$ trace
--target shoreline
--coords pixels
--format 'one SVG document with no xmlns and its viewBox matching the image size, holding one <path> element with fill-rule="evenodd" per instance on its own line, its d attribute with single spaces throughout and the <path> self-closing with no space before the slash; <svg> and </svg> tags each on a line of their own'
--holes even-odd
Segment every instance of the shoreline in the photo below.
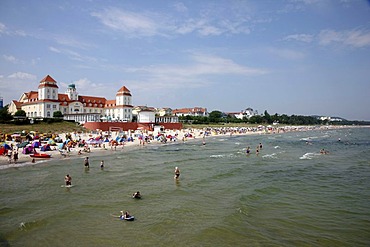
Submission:
<svg viewBox="0 0 370 247">
<path fill-rule="evenodd" d="M 37 151 L 40 153 L 44 153 L 51 154 L 51 158 L 36 158 L 34 164 L 29 154 L 22 154 L 22 148 L 18 149 L 19 157 L 17 163 L 14 163 L 14 159 L 10 164 L 7 156 L 1 155 L 0 158 L 0 169 L 16 168 L 35 165 L 48 162 L 52 160 L 76 159 L 79 158 L 109 155 L 110 152 L 118 152 L 127 149 L 129 150 L 138 149 L 147 145 L 169 145 L 181 142 L 192 142 L 198 140 L 202 142 L 203 138 L 214 137 L 218 137 L 248 135 L 268 135 L 281 134 L 293 132 L 304 132 L 316 130 L 329 130 L 349 128 L 353 128 L 370 127 L 370 126 L 296 126 L 274 127 L 266 127 L 264 126 L 260 128 L 256 127 L 224 127 L 200 129 L 165 130 L 164 136 L 176 136 L 176 141 L 166 139 L 168 140 L 164 144 L 158 140 L 151 140 L 147 143 L 136 138 L 131 142 L 123 142 L 123 145 L 112 146 L 108 143 L 104 143 L 103 147 L 90 147 L 91 152 L 83 152 L 79 153 L 80 148 L 76 147 L 70 149 L 66 156 L 62 155 L 58 149 L 50 151 Z M 81 139 L 85 141 L 92 137 L 92 134 L 84 133 Z M 65 141 L 65 137 L 70 133 L 61 133 L 60 135 Z M 148 132 L 144 135 L 150 136 L 154 136 L 154 132 Z M 116 133 L 111 136 L 112 140 L 121 134 Z M 8 141 L 7 144 L 12 143 L 15 147 L 15 142 Z M 190 133 L 191 137 L 187 137 Z M 108 148 L 104 146 L 108 144 Z"/>
</svg>

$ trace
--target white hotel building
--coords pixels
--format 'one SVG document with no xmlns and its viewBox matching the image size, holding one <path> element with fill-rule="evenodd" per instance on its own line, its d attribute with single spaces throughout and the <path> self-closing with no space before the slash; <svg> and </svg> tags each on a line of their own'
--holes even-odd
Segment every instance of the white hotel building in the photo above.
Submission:
<svg viewBox="0 0 370 247">
<path fill-rule="evenodd" d="M 41 80 L 38 87 L 38 91 L 24 92 L 18 101 L 14 100 L 9 104 L 9 112 L 13 114 L 18 110 L 24 110 L 28 118 L 52 118 L 55 111 L 60 111 L 66 120 L 74 120 L 78 122 L 85 122 L 105 120 L 112 121 L 123 121 L 132 122 L 132 96 L 129 90 L 124 85 L 117 91 L 115 100 L 107 100 L 103 97 L 87 96 L 79 95 L 74 84 L 70 84 L 65 94 L 58 93 L 58 84 L 51 76 L 47 75 L 44 79 Z"/>
</svg>

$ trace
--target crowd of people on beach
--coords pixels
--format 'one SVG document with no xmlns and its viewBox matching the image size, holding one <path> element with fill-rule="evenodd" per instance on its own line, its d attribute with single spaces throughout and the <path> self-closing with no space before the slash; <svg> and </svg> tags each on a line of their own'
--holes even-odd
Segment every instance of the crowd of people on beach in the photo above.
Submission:
<svg viewBox="0 0 370 247">
<path fill-rule="evenodd" d="M 139 130 L 128 132 L 114 132 L 94 131 L 83 133 L 60 133 L 38 134 L 37 132 L 23 133 L 19 135 L 1 135 L 1 139 L 6 142 L 0 146 L 0 158 L 2 154 L 7 157 L 7 163 L 27 162 L 26 156 L 30 154 L 38 152 L 37 149 L 42 152 L 46 151 L 51 153 L 58 152 L 62 158 L 76 154 L 79 155 L 87 154 L 93 151 L 102 150 L 110 150 L 114 151 L 118 148 L 124 149 L 125 146 L 135 145 L 142 146 L 155 142 L 163 144 L 170 142 L 176 142 L 180 139 L 184 142 L 189 139 L 193 139 L 199 137 L 203 137 L 202 145 L 206 145 L 205 137 L 209 136 L 228 135 L 263 134 L 283 133 L 293 131 L 307 131 L 326 127 L 320 126 L 286 126 L 282 127 L 274 126 L 261 126 L 252 127 L 207 127 L 203 129 L 168 130 L 156 133 L 145 130 Z M 257 147 L 255 151 L 257 155 L 260 153 L 261 147 Z M 251 154 L 251 148 L 247 146 L 246 153 Z M 31 159 L 34 164 L 37 159 Z M 22 147 L 22 152 L 18 149 Z"/>
</svg>

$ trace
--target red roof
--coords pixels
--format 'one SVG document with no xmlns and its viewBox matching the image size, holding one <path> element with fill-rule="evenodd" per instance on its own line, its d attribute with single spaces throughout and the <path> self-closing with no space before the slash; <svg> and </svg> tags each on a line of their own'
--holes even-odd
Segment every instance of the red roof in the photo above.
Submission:
<svg viewBox="0 0 370 247">
<path fill-rule="evenodd" d="M 124 86 L 122 87 L 118 90 L 116 95 L 124 95 L 131 96 L 130 90 L 129 90 Z"/>
<path fill-rule="evenodd" d="M 49 75 L 48 74 L 45 78 L 40 81 L 41 82 L 52 82 L 56 83 L 56 81 Z"/>
<path fill-rule="evenodd" d="M 14 100 L 11 101 L 15 104 L 15 105 L 17 109 L 21 109 L 21 102 Z"/>
</svg>

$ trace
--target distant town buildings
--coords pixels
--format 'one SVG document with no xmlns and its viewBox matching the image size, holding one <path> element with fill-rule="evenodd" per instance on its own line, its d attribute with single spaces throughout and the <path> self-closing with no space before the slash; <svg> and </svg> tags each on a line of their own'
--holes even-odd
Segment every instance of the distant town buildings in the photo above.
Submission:
<svg viewBox="0 0 370 247">
<path fill-rule="evenodd" d="M 334 117 L 324 116 L 319 117 L 319 119 L 321 119 L 319 120 L 331 122 L 338 121 L 340 122 L 344 120 L 342 118 Z"/>
<path fill-rule="evenodd" d="M 231 115 L 239 119 L 243 119 L 247 118 L 248 119 L 253 116 L 258 115 L 258 114 L 259 113 L 251 108 L 246 108 L 246 109 L 239 112 L 230 112 L 226 114 Z"/>
<path fill-rule="evenodd" d="M 186 108 L 176 109 L 172 110 L 172 114 L 176 115 L 177 116 L 201 116 L 206 117 L 210 114 L 207 112 L 207 108 L 195 107 L 193 108 Z"/>
</svg>

